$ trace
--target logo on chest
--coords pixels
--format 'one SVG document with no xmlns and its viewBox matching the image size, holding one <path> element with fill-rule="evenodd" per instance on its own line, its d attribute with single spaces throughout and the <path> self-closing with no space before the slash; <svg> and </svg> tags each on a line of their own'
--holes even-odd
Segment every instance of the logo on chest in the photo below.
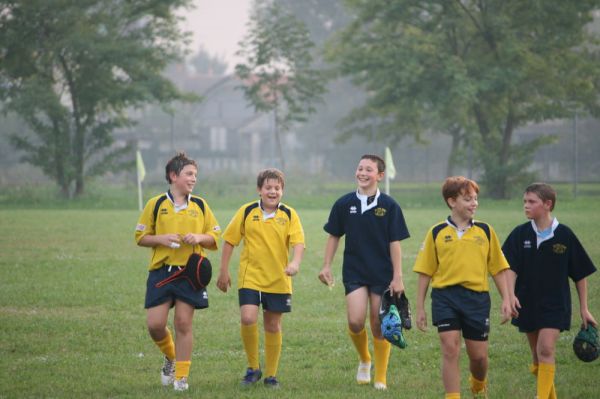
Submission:
<svg viewBox="0 0 600 399">
<path fill-rule="evenodd" d="M 374 212 L 375 216 L 381 217 L 385 216 L 386 212 L 387 212 L 385 208 L 377 207 L 379 208 L 375 208 Z"/>
<path fill-rule="evenodd" d="M 357 207 L 355 206 L 351 206 L 349 212 L 351 214 L 356 214 L 357 212 Z"/>
<path fill-rule="evenodd" d="M 566 252 L 567 248 L 565 245 L 557 243 L 552 246 L 552 249 L 553 253 L 558 254 L 563 254 Z"/>
<path fill-rule="evenodd" d="M 532 244 L 530 240 L 524 240 L 523 243 L 523 248 L 526 249 L 530 249 L 532 248 Z"/>
</svg>

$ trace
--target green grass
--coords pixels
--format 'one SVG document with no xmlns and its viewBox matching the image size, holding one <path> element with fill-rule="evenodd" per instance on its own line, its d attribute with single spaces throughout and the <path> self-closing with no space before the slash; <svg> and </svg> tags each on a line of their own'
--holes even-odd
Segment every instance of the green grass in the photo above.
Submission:
<svg viewBox="0 0 600 399">
<path fill-rule="evenodd" d="M 146 333 L 143 303 L 149 249 L 135 247 L 133 229 L 138 217 L 138 211 L 111 209 L 36 209 L 15 207 L 0 212 L 0 398 L 42 397 L 51 398 L 164 398 L 173 396 L 172 390 L 160 387 L 158 372 L 162 357 Z M 438 338 L 434 328 L 425 333 L 414 331 L 407 332 L 409 347 L 404 350 L 393 348 L 388 375 L 388 392 L 375 392 L 372 387 L 355 385 L 354 377 L 357 358 L 347 335 L 342 283 L 338 283 L 331 292 L 319 283 L 316 277 L 321 266 L 325 234 L 322 229 L 330 204 L 318 207 L 325 200 L 318 199 L 307 205 L 311 193 L 298 193 L 287 200 L 300 212 L 307 238 L 307 250 L 300 274 L 294 278 L 294 311 L 283 318 L 284 344 L 279 372 L 282 388 L 274 393 L 260 386 L 242 391 L 238 383 L 246 366 L 239 334 L 239 315 L 235 290 L 225 294 L 218 292 L 213 282 L 209 288 L 210 308 L 196 313 L 194 324 L 195 342 L 189 392 L 177 397 L 244 398 L 361 398 L 367 396 L 386 398 L 440 398 L 443 393 L 439 372 L 440 356 Z M 530 398 L 535 396 L 534 379 L 527 372 L 530 354 L 525 339 L 514 327 L 499 325 L 498 296 L 493 289 L 492 329 L 490 343 L 490 398 Z M 412 237 L 403 243 L 404 274 L 409 298 L 414 302 L 416 276 L 411 271 L 417 249 L 429 226 L 445 217 L 448 212 L 442 204 L 423 198 L 416 184 L 412 187 L 400 187 L 394 192 L 402 204 Z M 562 334 L 557 346 L 557 389 L 559 397 L 588 398 L 597 396 L 596 380 L 600 369 L 600 360 L 586 365 L 575 358 L 570 346 L 579 322 L 577 302 L 575 298 L 573 329 Z M 596 265 L 600 265 L 600 218 L 597 198 L 559 201 L 556 213 L 560 221 L 571 226 L 581 239 Z M 513 226 L 524 221 L 518 201 L 482 201 L 477 218 L 492 223 L 502 241 Z M 600 321 L 600 272 L 589 279 L 589 304 L 592 312 Z M 216 214 L 222 225 L 226 225 L 240 201 L 237 197 L 238 203 L 230 206 L 231 199 L 219 200 Z M 466 355 L 463 350 L 461 361 L 463 393 L 468 393 Z M 347 189 L 346 185 L 332 188 L 323 194 L 334 199 Z M 341 279 L 341 247 L 336 257 L 336 278 Z M 213 265 L 219 265 L 219 253 L 210 253 Z M 238 249 L 231 265 L 235 276 Z M 434 191 L 434 186 L 422 189 Z"/>
</svg>

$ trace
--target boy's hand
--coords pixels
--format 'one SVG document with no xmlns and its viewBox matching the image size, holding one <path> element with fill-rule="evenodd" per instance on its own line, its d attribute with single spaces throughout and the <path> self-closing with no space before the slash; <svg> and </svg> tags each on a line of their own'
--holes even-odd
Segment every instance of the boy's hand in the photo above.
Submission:
<svg viewBox="0 0 600 399">
<path fill-rule="evenodd" d="M 510 302 L 511 300 L 510 306 L 511 304 L 511 317 L 514 318 L 518 318 L 519 314 L 519 309 L 521 309 L 520 301 L 519 300 L 515 295 L 511 295 Z"/>
<path fill-rule="evenodd" d="M 505 324 L 507 321 L 511 320 L 513 312 L 512 309 L 511 302 L 509 298 L 506 299 L 502 301 L 501 310 L 501 324 Z"/>
<path fill-rule="evenodd" d="M 417 326 L 419 330 L 424 332 L 427 331 L 427 315 L 424 309 L 422 308 L 417 308 L 417 313 L 416 318 Z"/>
<path fill-rule="evenodd" d="M 324 284 L 330 287 L 334 286 L 334 278 L 330 267 L 324 266 L 322 270 L 320 272 L 318 276 L 319 280 Z"/>
<path fill-rule="evenodd" d="M 590 323 L 595 327 L 598 327 L 598 324 L 592 314 L 587 309 L 581 311 L 582 322 L 583 328 L 587 328 L 589 322 Z"/>
<path fill-rule="evenodd" d="M 399 295 L 403 292 L 405 291 L 403 280 L 399 275 L 398 277 L 394 277 L 389 286 L 390 292 L 392 296 L 394 295 L 398 296 Z"/>
<path fill-rule="evenodd" d="M 200 244 L 201 238 L 199 234 L 188 233 L 182 237 L 182 241 L 186 244 L 191 245 L 196 245 Z"/>
<path fill-rule="evenodd" d="M 158 236 L 157 236 L 159 239 L 159 243 L 164 246 L 172 248 L 176 248 L 173 244 L 179 245 L 180 243 L 180 238 L 178 234 L 166 234 Z"/>
<path fill-rule="evenodd" d="M 290 262 L 287 266 L 284 271 L 286 275 L 291 276 L 293 276 L 297 274 L 299 270 L 299 264 L 298 264 L 294 262 Z"/>
<path fill-rule="evenodd" d="M 216 285 L 221 291 L 226 293 L 229 287 L 231 287 L 231 280 L 230 276 L 228 272 L 220 272 L 217 281 Z"/>
</svg>

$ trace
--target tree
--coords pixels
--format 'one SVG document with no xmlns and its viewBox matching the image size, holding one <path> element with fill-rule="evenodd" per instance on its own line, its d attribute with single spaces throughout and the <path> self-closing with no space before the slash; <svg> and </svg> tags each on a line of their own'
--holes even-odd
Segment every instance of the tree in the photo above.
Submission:
<svg viewBox="0 0 600 399">
<path fill-rule="evenodd" d="M 309 114 L 315 112 L 314 103 L 318 101 L 325 91 L 323 74 L 312 67 L 313 57 L 310 52 L 314 46 L 304 25 L 291 14 L 285 12 L 280 5 L 267 1 L 257 3 L 250 19 L 248 34 L 240 44 L 241 48 L 237 54 L 247 61 L 236 65 L 235 72 L 245 82 L 241 87 L 245 97 L 254 107 L 257 112 L 264 113 L 273 112 L 275 124 L 275 138 L 282 168 L 285 169 L 280 133 L 289 131 L 294 123 L 307 121 Z"/>
<path fill-rule="evenodd" d="M 344 74 L 350 76 L 370 93 L 367 103 L 344 121 L 348 134 L 359 134 L 374 138 L 401 140 L 405 135 L 413 135 L 418 139 L 425 130 L 454 132 L 456 141 L 470 136 L 484 170 L 484 180 L 492 197 L 503 198 L 510 194 L 510 188 L 522 179 L 536 148 L 550 140 L 548 136 L 518 146 L 511 143 L 515 129 L 528 123 L 571 116 L 578 108 L 598 116 L 600 109 L 597 99 L 600 86 L 600 67 L 596 37 L 588 28 L 599 1 L 564 2 L 559 0 L 539 2 L 525 2 L 518 0 L 405 0 L 383 1 L 350 0 L 346 3 L 356 18 L 331 44 L 328 54 Z"/>
<path fill-rule="evenodd" d="M 104 174 L 107 170 L 121 170 L 132 153 L 130 148 L 114 148 L 112 133 L 115 129 L 130 126 L 133 122 L 125 113 L 125 109 L 142 106 L 150 102 L 166 103 L 176 99 L 186 98 L 161 73 L 167 64 L 180 56 L 184 35 L 177 26 L 175 9 L 187 5 L 189 0 L 167 0 L 159 2 L 152 0 L 33 0 L 29 1 L 1 1 L 0 6 L 0 98 L 3 102 L 5 112 L 14 111 L 25 121 L 33 134 L 22 132 L 12 135 L 12 141 L 16 148 L 24 152 L 24 160 L 42 169 L 44 173 L 55 180 L 65 197 L 77 196 L 83 193 L 85 177 Z"/>
</svg>

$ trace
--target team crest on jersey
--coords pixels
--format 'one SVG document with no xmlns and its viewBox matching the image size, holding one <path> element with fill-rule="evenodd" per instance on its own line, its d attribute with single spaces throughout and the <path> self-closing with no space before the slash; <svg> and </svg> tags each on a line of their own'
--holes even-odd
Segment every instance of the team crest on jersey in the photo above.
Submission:
<svg viewBox="0 0 600 399">
<path fill-rule="evenodd" d="M 286 219 L 283 217 L 276 217 L 275 220 L 276 223 L 283 226 L 284 225 L 286 224 Z"/>
<path fill-rule="evenodd" d="M 385 208 L 379 207 L 374 210 L 374 214 L 379 217 L 383 217 L 386 213 L 387 212 Z"/>
<path fill-rule="evenodd" d="M 194 217 L 194 218 L 198 216 L 198 212 L 194 209 L 189 209 L 188 212 L 189 216 Z"/>
<path fill-rule="evenodd" d="M 482 246 L 486 243 L 485 242 L 483 238 L 478 236 L 476 236 L 475 238 L 474 236 L 474 241 L 477 245 Z"/>
<path fill-rule="evenodd" d="M 530 240 L 524 240 L 523 244 L 523 248 L 525 249 L 529 249 L 532 248 L 532 245 Z"/>
<path fill-rule="evenodd" d="M 357 212 L 357 207 L 355 206 L 351 206 L 350 209 L 350 214 L 356 214 Z"/>
<path fill-rule="evenodd" d="M 554 253 L 557 254 L 563 254 L 566 252 L 567 248 L 565 245 L 557 243 L 558 244 L 554 244 L 552 248 Z"/>
</svg>

